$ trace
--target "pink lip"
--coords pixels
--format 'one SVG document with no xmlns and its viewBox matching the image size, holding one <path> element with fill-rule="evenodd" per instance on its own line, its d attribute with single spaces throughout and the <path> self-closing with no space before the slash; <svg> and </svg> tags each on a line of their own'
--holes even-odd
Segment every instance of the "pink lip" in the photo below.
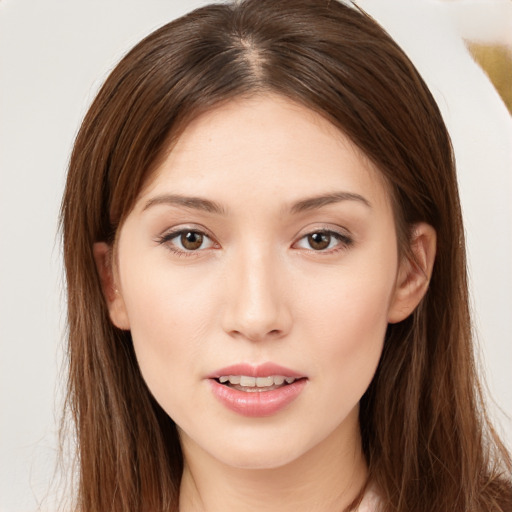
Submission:
<svg viewBox="0 0 512 512">
<path fill-rule="evenodd" d="M 286 377 L 301 378 L 305 376 L 285 367 L 269 362 L 254 366 L 246 363 L 232 365 L 218 370 L 207 376 L 207 378 L 214 379 L 224 376 L 235 375 L 242 375 L 254 377 L 266 377 L 276 375 L 280 375 Z"/>
<path fill-rule="evenodd" d="M 225 407 L 234 412 L 247 417 L 261 417 L 270 416 L 282 410 L 298 397 L 307 383 L 305 376 L 284 367 L 271 363 L 266 363 L 258 366 L 253 366 L 246 364 L 238 364 L 223 368 L 208 376 L 209 381 L 213 394 Z M 238 390 L 219 383 L 216 379 L 230 375 L 242 375 L 256 377 L 265 377 L 273 375 L 278 375 L 300 379 L 292 383 L 270 391 L 247 392 Z"/>
</svg>

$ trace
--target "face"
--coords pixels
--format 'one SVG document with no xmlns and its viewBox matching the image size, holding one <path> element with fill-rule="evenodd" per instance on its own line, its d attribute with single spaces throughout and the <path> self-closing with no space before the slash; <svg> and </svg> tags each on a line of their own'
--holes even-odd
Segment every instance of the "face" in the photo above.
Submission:
<svg viewBox="0 0 512 512">
<path fill-rule="evenodd" d="M 111 318 L 118 327 L 130 330 L 141 371 L 153 396 L 178 425 L 185 453 L 200 451 L 225 464 L 237 467 L 265 468 L 284 466 L 330 440 L 338 443 L 357 438 L 358 402 L 372 379 L 381 354 L 387 323 L 407 314 L 399 296 L 397 240 L 390 198 L 381 176 L 344 135 L 316 113 L 280 97 L 270 95 L 236 100 L 205 113 L 189 125 L 140 195 L 119 232 L 115 256 L 114 278 L 118 293 L 110 302 Z"/>
</svg>

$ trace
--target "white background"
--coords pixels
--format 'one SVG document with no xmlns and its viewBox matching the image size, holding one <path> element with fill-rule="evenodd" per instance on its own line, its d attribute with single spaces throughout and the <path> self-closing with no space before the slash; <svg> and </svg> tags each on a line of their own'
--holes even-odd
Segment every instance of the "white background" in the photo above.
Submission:
<svg viewBox="0 0 512 512">
<path fill-rule="evenodd" d="M 99 86 L 121 55 L 150 31 L 206 1 L 192 0 L 0 0 L 0 451 L 0 512 L 36 511 L 42 499 L 41 510 L 54 510 L 52 493 L 47 496 L 58 449 L 56 434 L 60 413 L 65 307 L 63 297 L 60 241 L 58 235 L 57 218 L 69 154 L 79 123 Z M 512 416 L 512 215 L 512 121 L 494 89 L 466 52 L 460 34 L 488 42 L 506 42 L 512 31 L 511 3 L 506 0 L 460 0 L 444 3 L 437 0 L 366 0 L 359 2 L 385 26 L 409 54 L 426 79 L 440 105 L 452 135 L 455 146 L 470 255 L 470 269 L 480 348 L 491 393 L 508 417 Z M 508 443 L 512 445 L 512 421 L 493 408 Z"/>
</svg>

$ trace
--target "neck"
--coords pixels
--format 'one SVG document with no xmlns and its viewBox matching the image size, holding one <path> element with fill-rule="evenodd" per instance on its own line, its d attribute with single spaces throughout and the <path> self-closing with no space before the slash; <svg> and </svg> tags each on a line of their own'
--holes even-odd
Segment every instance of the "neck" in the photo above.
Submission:
<svg viewBox="0 0 512 512">
<path fill-rule="evenodd" d="M 357 496 L 364 485 L 367 475 L 367 467 L 362 451 L 360 435 L 356 416 L 351 434 L 347 435 L 347 424 L 333 432 L 329 437 L 295 460 L 282 466 L 268 469 L 243 469 L 230 466 L 212 457 L 188 439 L 182 435 L 182 441 L 185 458 L 185 464 L 180 493 L 180 512 L 217 512 L 229 510 L 242 510 L 246 512 L 274 511 L 285 512 L 324 512 L 343 511 Z"/>
</svg>

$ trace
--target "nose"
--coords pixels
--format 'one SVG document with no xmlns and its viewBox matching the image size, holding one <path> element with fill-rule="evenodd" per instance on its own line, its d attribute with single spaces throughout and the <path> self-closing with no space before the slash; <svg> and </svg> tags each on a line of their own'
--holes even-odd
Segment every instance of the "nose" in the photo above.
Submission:
<svg viewBox="0 0 512 512">
<path fill-rule="evenodd" d="M 272 255 L 270 251 L 254 251 L 248 250 L 239 254 L 230 262 L 227 280 L 229 284 L 226 288 L 227 296 L 226 305 L 222 319 L 224 331 L 233 337 L 253 341 L 282 338 L 288 334 L 292 325 L 292 318 L 289 306 L 290 290 L 286 288 L 284 276 L 279 264 L 279 258 Z"/>
</svg>

